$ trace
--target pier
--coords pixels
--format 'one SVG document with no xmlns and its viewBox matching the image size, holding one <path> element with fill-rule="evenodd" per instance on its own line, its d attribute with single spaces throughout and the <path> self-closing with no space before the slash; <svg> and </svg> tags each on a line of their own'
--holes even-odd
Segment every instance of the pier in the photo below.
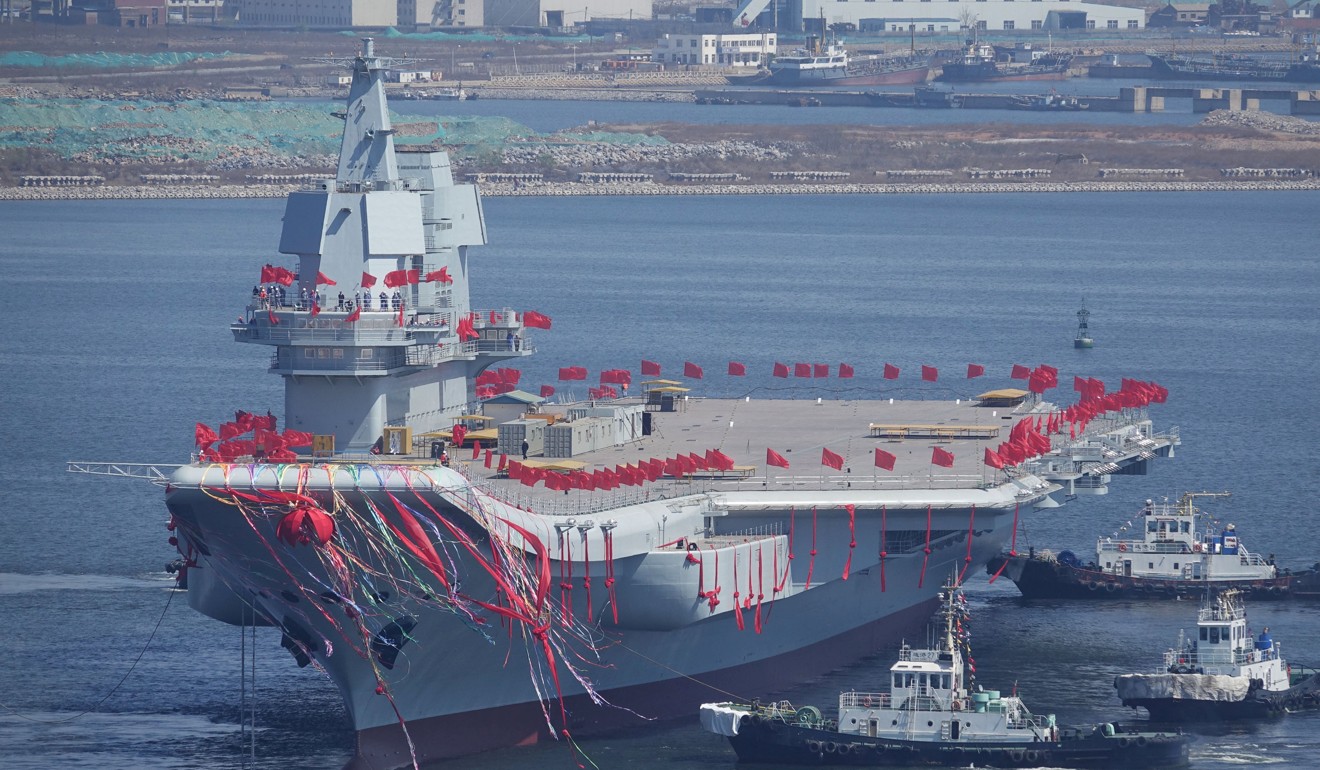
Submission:
<svg viewBox="0 0 1320 770">
<path fill-rule="evenodd" d="M 1078 102 L 1087 111 L 1145 113 L 1163 111 L 1167 99 L 1191 99 L 1194 113 L 1206 113 L 1216 110 L 1237 111 L 1259 109 L 1262 101 L 1288 101 L 1291 115 L 1320 115 L 1320 90 L 1279 88 L 1221 88 L 1133 86 L 1120 88 L 1117 96 L 1077 96 Z M 716 105 L 775 104 L 798 107 L 863 106 L 914 108 L 919 106 L 915 91 L 845 91 L 812 89 L 770 90 L 699 89 L 694 93 L 697 103 Z M 955 107 L 965 109 L 1022 109 L 1013 103 L 1021 94 L 967 93 L 952 91 Z"/>
</svg>

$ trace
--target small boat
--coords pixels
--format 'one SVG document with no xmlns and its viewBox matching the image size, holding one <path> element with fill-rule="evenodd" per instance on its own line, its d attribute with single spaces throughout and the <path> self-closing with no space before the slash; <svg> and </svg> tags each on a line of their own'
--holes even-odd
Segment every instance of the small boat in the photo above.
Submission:
<svg viewBox="0 0 1320 770">
<path fill-rule="evenodd" d="M 1009 104 L 1010 108 L 1037 111 L 1080 111 L 1088 109 L 1089 104 L 1081 101 L 1076 96 L 1065 96 L 1052 91 L 1048 94 L 1034 95 L 1018 95 L 1011 97 Z M 1077 344 L 1076 347 L 1091 347 L 1091 344 Z M 1080 335 L 1077 341 L 1082 341 Z"/>
<path fill-rule="evenodd" d="M 1145 708 L 1154 722 L 1216 721 L 1268 717 L 1288 712 L 1320 707 L 1320 673 L 1290 667 L 1282 656 L 1280 645 L 1272 639 L 1267 626 L 1255 640 L 1248 627 L 1241 591 L 1228 590 L 1217 593 L 1209 592 L 1198 613 L 1197 634 L 1190 639 L 1181 631 L 1176 645 L 1165 652 L 1163 670 L 1154 674 L 1126 674 L 1116 677 L 1114 685 L 1124 705 Z"/>
<path fill-rule="evenodd" d="M 1230 493 L 1186 492 L 1176 504 L 1148 500 L 1131 525 L 1141 534 L 1140 539 L 1097 538 L 1095 558 L 1086 564 L 1071 551 L 1029 550 L 1026 555 L 1001 554 L 987 562 L 988 573 L 1007 575 L 1026 598 L 1190 598 L 1202 595 L 1207 588 L 1237 588 L 1251 598 L 1274 599 L 1314 594 L 1320 577 L 1315 568 L 1296 572 L 1278 569 L 1273 559 L 1248 550 L 1231 522 L 1220 528 L 1212 525 L 1211 516 L 1194 505 L 1198 498 L 1227 498 Z"/>
<path fill-rule="evenodd" d="M 1033 52 L 1031 62 L 1019 64 L 1001 62 L 992 45 L 972 39 L 968 41 L 966 49 L 958 60 L 944 64 L 936 80 L 944 82 L 992 82 L 1050 80 L 1062 80 L 1067 78 L 1073 58 L 1071 53 L 1049 50 Z"/>
<path fill-rule="evenodd" d="M 804 765 L 909 766 L 923 765 L 1013 767 L 1174 767 L 1187 765 L 1189 737 L 1176 732 L 1140 732 L 1105 723 L 1087 728 L 1059 727 L 1053 715 L 1033 715 L 1019 697 L 978 687 L 970 654 L 969 614 L 962 590 L 950 586 L 940 597 L 943 606 L 933 630 L 937 640 L 929 649 L 900 648 L 898 660 L 890 669 L 890 692 L 841 692 L 836 719 L 828 720 L 814 706 L 795 708 L 786 701 L 768 704 L 709 703 L 700 708 L 701 723 L 708 731 L 728 737 L 740 761 Z"/>
</svg>

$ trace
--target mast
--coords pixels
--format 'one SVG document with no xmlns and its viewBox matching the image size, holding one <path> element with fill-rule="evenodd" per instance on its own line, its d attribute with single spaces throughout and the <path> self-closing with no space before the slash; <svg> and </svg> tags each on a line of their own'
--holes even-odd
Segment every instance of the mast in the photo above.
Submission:
<svg viewBox="0 0 1320 770">
<path fill-rule="evenodd" d="M 230 325 L 236 341 L 275 347 L 267 370 L 285 379 L 285 425 L 321 436 L 332 436 L 334 452 L 364 452 L 383 443 L 386 426 L 430 430 L 446 427 L 475 401 L 472 377 L 495 362 L 531 353 L 531 345 L 511 343 L 526 336 L 519 314 L 506 309 L 475 315 L 469 301 L 468 248 L 488 241 L 476 186 L 454 183 L 448 153 L 430 148 L 396 149 L 384 88 L 385 71 L 408 61 L 375 55 L 373 40 L 365 38 L 360 55 L 328 62 L 348 68 L 353 73 L 345 112 L 334 114 L 345 122 L 336 176 L 288 195 L 278 251 L 296 259 L 293 271 L 268 265 L 240 323 Z"/>
</svg>

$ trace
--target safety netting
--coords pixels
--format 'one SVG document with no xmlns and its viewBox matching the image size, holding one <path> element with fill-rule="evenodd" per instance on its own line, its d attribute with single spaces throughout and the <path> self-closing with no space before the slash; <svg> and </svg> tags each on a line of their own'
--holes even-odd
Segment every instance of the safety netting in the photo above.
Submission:
<svg viewBox="0 0 1320 770">
<path fill-rule="evenodd" d="M 255 167 L 270 164 L 280 158 L 330 158 L 336 154 L 344 124 L 332 115 L 339 105 L 315 102 L 230 102 L 203 100 L 162 103 L 114 100 L 64 99 L 0 99 L 0 148 L 48 149 L 67 159 L 98 163 L 193 161 Z M 420 120 L 415 116 L 394 116 L 398 144 L 443 144 L 460 158 L 497 150 L 509 142 L 537 136 L 536 132 L 504 117 L 442 117 Z"/>
<path fill-rule="evenodd" d="M 33 68 L 134 69 L 177 66 L 194 61 L 220 59 L 233 56 L 232 52 L 179 52 L 165 51 L 150 53 L 125 53 L 101 52 L 48 55 L 30 51 L 0 52 L 0 67 Z"/>
</svg>

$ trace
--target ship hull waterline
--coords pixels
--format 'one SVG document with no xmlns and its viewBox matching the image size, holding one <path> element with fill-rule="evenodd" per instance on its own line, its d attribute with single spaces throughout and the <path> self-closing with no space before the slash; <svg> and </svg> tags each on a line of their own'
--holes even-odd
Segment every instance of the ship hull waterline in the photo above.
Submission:
<svg viewBox="0 0 1320 770">
<path fill-rule="evenodd" d="M 1055 742 L 1025 742 L 957 741 L 923 742 L 839 733 L 768 720 L 758 722 L 744 718 L 737 734 L 729 739 L 741 762 L 868 767 L 898 766 L 1009 767 L 1179 767 L 1188 765 L 1188 738 L 1178 735 L 1093 735 Z"/>
<path fill-rule="evenodd" d="M 753 629 L 754 608 L 746 609 L 746 627 L 740 630 L 728 608 L 733 590 L 726 582 L 722 612 L 685 627 L 663 631 L 606 628 L 604 606 L 595 611 L 596 627 L 607 637 L 600 666 L 587 667 L 596 691 L 623 709 L 593 705 L 572 677 L 560 676 L 574 734 L 644 723 L 645 719 L 687 715 L 716 691 L 760 693 L 839 666 L 893 644 L 923 628 L 943 576 L 967 566 L 967 521 L 951 512 L 936 514 L 935 528 L 958 532 L 933 543 L 928 559 L 920 549 L 886 559 L 884 590 L 877 561 L 878 533 L 861 534 L 875 523 L 859 516 L 858 542 L 849 581 L 838 574 L 848 555 L 846 522 L 821 519 L 818 556 L 810 561 L 802 541 L 792 566 L 793 582 L 801 581 L 813 560 L 816 583 L 803 593 L 763 604 L 763 632 Z M 311 657 L 339 687 L 360 740 L 359 760 L 377 767 L 410 765 L 409 738 L 421 759 L 432 760 L 538 740 L 549 735 L 544 712 L 528 674 L 530 644 L 517 632 L 493 621 L 487 637 L 458 621 L 452 613 L 401 603 L 391 614 L 416 616 L 415 643 L 403 647 L 395 670 L 383 673 L 344 638 L 341 611 L 290 579 L 289 569 L 306 568 L 313 587 L 329 581 L 308 548 L 292 549 L 289 562 L 275 565 L 232 561 L 226 556 L 200 556 L 191 577 L 222 581 L 237 595 L 250 595 L 264 617 L 286 628 L 300 628 L 302 637 L 338 640 L 334 653 L 314 643 Z M 264 553 L 268 547 L 260 532 L 228 506 L 207 502 L 195 490 L 175 490 L 171 505 L 183 537 L 203 543 L 211 554 Z M 1011 531 L 1012 512 L 978 511 L 971 556 L 977 566 L 1001 548 Z M 901 524 L 891 511 L 891 532 L 925 530 L 925 511 Z M 465 590 L 476 596 L 495 596 L 495 588 L 471 574 Z M 686 574 L 692 602 L 705 604 L 696 598 L 698 575 Z M 389 700 L 375 691 L 381 675 L 390 686 Z M 620 575 L 631 569 L 627 560 L 618 561 Z M 573 592 L 575 604 L 584 594 L 580 583 Z M 602 576 L 604 564 L 595 563 L 591 573 Z M 548 704 L 556 723 L 559 705 Z M 597 582 L 597 601 L 605 593 Z M 398 717 L 408 726 L 406 739 Z M 621 593 L 620 607 L 631 600 Z"/>
</svg>

